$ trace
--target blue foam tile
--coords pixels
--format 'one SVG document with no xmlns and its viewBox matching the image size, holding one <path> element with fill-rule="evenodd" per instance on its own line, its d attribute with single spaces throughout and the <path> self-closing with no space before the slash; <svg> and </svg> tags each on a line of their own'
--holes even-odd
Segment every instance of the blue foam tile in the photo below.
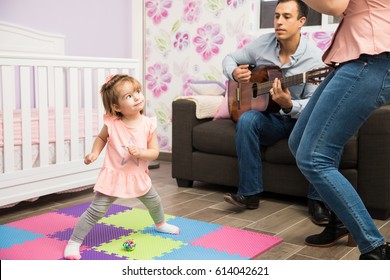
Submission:
<svg viewBox="0 0 390 280">
<path fill-rule="evenodd" d="M 213 224 L 201 221 L 193 220 L 185 218 L 179 217 L 175 217 L 168 220 L 169 223 L 176 226 L 180 229 L 180 235 L 175 235 L 157 232 L 154 226 L 145 228 L 142 232 L 144 233 L 148 233 L 155 236 L 160 236 L 164 238 L 169 238 L 173 240 L 180 241 L 187 243 L 192 242 L 196 239 L 215 231 L 223 227 L 221 225 Z"/>
<path fill-rule="evenodd" d="M 22 229 L 19 229 L 12 227 L 1 225 L 0 226 L 0 249 L 10 248 L 14 245 L 19 244 L 21 244 L 27 241 L 31 241 L 40 238 L 44 237 L 43 236 L 42 234 L 36 234 L 32 232 L 26 231 Z"/>
<path fill-rule="evenodd" d="M 155 260 L 247 260 L 250 258 L 244 258 L 237 254 L 229 254 L 226 252 L 219 252 L 214 249 L 210 248 L 206 248 L 199 246 L 194 246 L 190 244 L 185 244 L 187 245 L 181 247 L 177 249 L 174 249 L 170 252 L 158 257 L 152 258 Z"/>
</svg>

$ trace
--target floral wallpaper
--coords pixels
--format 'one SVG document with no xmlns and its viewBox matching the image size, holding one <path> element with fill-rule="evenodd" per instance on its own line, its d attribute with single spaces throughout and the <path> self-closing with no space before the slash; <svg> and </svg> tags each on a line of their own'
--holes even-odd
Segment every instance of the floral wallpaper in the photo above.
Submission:
<svg viewBox="0 0 390 280">
<path fill-rule="evenodd" d="M 161 152 L 171 152 L 172 111 L 171 106 L 173 100 L 179 96 L 189 96 L 194 94 L 186 83 L 191 81 L 212 80 L 224 83 L 226 79 L 222 71 L 222 61 L 226 54 L 244 46 L 259 35 L 258 30 L 253 30 L 253 18 L 256 0 L 145 0 L 145 75 L 144 86 L 147 102 L 146 111 L 147 115 L 156 116 L 158 120 L 158 135 Z M 326 49 L 330 44 L 332 33 L 320 31 L 304 35 L 312 38 L 322 50 Z"/>
</svg>

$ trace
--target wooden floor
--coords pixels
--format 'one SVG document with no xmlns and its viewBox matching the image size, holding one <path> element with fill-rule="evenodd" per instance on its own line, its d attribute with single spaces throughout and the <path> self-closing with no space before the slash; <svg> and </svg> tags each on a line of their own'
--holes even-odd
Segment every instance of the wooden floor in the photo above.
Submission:
<svg viewBox="0 0 390 280">
<path fill-rule="evenodd" d="M 199 183 L 195 183 L 193 188 L 178 188 L 175 180 L 171 178 L 171 163 L 166 161 L 159 161 L 160 168 L 150 170 L 150 175 L 154 184 L 162 199 L 166 214 L 178 216 L 239 228 L 255 231 L 284 238 L 284 242 L 257 258 L 263 260 L 309 260 L 313 259 L 332 260 L 338 259 L 349 260 L 358 259 L 359 255 L 357 248 L 346 246 L 346 238 L 340 240 L 333 248 L 318 248 L 304 246 L 304 238 L 309 235 L 321 232 L 323 228 L 315 225 L 310 221 L 307 211 L 306 200 L 288 197 L 284 197 L 266 194 L 262 197 L 259 209 L 253 210 L 242 210 L 223 201 L 223 194 L 227 192 L 235 192 L 235 188 Z M 0 225 L 20 219 L 89 201 L 93 198 L 92 188 L 76 193 L 57 194 L 42 197 L 34 202 L 23 202 L 11 208 L 0 209 Z M 384 220 L 374 220 L 387 241 L 390 241 L 390 219 Z M 130 207 L 145 208 L 137 199 L 126 200 L 119 199 L 115 203 Z"/>
</svg>

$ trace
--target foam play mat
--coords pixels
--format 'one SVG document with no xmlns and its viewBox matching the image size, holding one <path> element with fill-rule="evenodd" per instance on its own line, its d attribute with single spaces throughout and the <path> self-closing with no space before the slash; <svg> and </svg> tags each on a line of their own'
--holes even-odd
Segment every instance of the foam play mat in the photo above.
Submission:
<svg viewBox="0 0 390 280">
<path fill-rule="evenodd" d="M 174 216 L 166 215 L 166 220 L 180 228 L 180 235 L 174 235 L 155 232 L 153 221 L 146 210 L 131 208 L 113 204 L 104 217 L 95 225 L 87 236 L 81 248 L 82 260 L 220 260 L 246 260 L 254 258 L 282 242 L 280 238 L 259 233 L 205 222 Z M 76 223 L 81 215 L 87 208 L 90 202 L 43 214 L 6 224 L 0 226 L 0 260 L 50 260 L 63 259 L 63 251 Z M 127 241 L 134 241 L 129 247 L 123 246 Z"/>
</svg>

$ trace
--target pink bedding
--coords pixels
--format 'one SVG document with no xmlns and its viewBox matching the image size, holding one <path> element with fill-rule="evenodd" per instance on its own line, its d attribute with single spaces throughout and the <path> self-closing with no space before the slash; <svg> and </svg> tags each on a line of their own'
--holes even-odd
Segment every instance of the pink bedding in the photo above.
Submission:
<svg viewBox="0 0 390 280">
<path fill-rule="evenodd" d="M 22 115 L 21 110 L 14 110 L 14 145 L 19 147 L 22 143 Z M 31 109 L 31 138 L 32 144 L 39 144 L 39 115 L 38 109 Z M 48 116 L 48 127 L 49 143 L 54 143 L 56 139 L 55 113 L 54 109 L 49 109 Z M 71 135 L 70 134 L 70 128 L 71 126 L 69 109 L 64 109 L 64 140 L 69 140 Z M 79 117 L 79 138 L 84 138 L 85 119 L 84 114 L 82 111 Z M 92 125 L 93 135 L 97 135 L 98 129 L 97 124 L 98 116 L 95 110 L 92 117 L 94 123 L 86 125 Z M 3 147 L 4 143 L 3 142 L 4 137 L 3 128 L 3 121 L 2 114 L 0 111 L 0 147 Z"/>
</svg>

